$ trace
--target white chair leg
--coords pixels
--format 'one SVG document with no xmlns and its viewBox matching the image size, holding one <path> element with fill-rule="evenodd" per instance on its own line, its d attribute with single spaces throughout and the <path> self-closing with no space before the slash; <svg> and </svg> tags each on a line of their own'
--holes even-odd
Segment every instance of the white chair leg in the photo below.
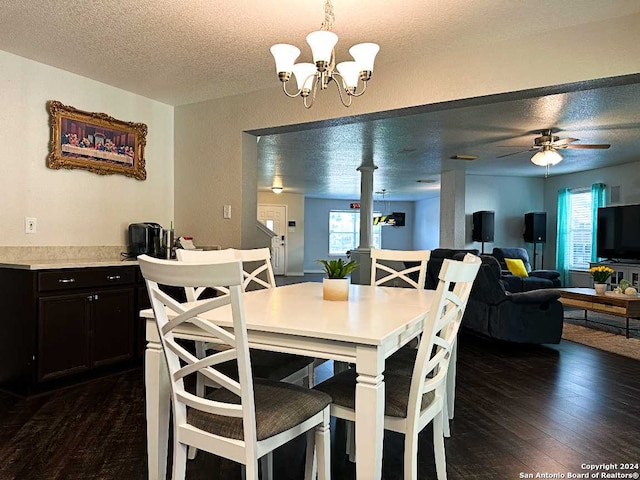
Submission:
<svg viewBox="0 0 640 480">
<path fill-rule="evenodd" d="M 258 467 L 258 462 L 256 458 L 253 462 L 247 462 L 243 471 L 243 479 L 254 480 L 259 480 L 258 472 L 259 468 Z"/>
<path fill-rule="evenodd" d="M 315 480 L 316 476 L 316 455 L 315 434 L 314 430 L 309 430 L 306 435 L 307 442 L 306 447 L 305 475 L 305 480 Z"/>
<path fill-rule="evenodd" d="M 273 454 L 271 451 L 260 459 L 260 467 L 262 474 L 262 480 L 273 480 Z"/>
<path fill-rule="evenodd" d="M 329 410 L 325 410 L 323 423 L 317 426 L 315 430 L 315 440 L 318 463 L 318 480 L 330 480 L 331 476 L 330 459 L 330 415 Z"/>
<path fill-rule="evenodd" d="M 205 395 L 205 378 L 200 374 L 196 374 L 196 395 L 202 399 Z M 205 343 L 200 341 L 195 341 L 195 350 L 197 358 L 201 359 L 206 356 L 206 352 Z M 195 447 L 189 445 L 188 452 L 188 459 L 191 460 L 195 459 L 198 451 Z"/>
<path fill-rule="evenodd" d="M 417 463 L 418 441 L 418 432 L 413 429 L 411 429 L 405 433 L 404 464 L 404 480 L 417 480 Z"/>
<path fill-rule="evenodd" d="M 457 339 L 452 346 L 451 355 L 447 372 L 446 381 L 446 397 L 445 399 L 447 407 L 448 418 L 453 420 L 454 416 L 455 393 L 456 379 L 457 355 Z"/>
<path fill-rule="evenodd" d="M 443 404 L 443 433 L 444 437 L 449 438 L 451 435 L 450 430 L 450 426 L 448 412 L 447 396 L 446 391 L 444 396 L 445 396 Z"/>
<path fill-rule="evenodd" d="M 307 377 L 307 387 L 312 389 L 315 385 L 315 367 L 314 363 L 312 363 L 308 366 Z"/>
<path fill-rule="evenodd" d="M 355 432 L 355 423 L 351 421 L 346 421 L 346 445 L 345 450 L 350 462 L 355 463 L 356 461 L 356 455 Z"/>
<path fill-rule="evenodd" d="M 437 477 L 438 480 L 446 480 L 446 464 L 444 440 L 443 429 L 443 420 L 444 412 L 440 411 L 433 420 L 433 432 L 434 454 L 436 467 Z"/>
<path fill-rule="evenodd" d="M 177 441 L 174 441 L 173 452 L 172 480 L 184 480 L 186 477 L 186 475 L 187 446 Z"/>
</svg>

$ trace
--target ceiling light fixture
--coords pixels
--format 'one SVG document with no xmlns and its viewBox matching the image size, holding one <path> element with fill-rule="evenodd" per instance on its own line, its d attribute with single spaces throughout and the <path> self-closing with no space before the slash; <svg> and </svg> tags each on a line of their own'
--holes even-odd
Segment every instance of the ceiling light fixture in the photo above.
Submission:
<svg viewBox="0 0 640 480">
<path fill-rule="evenodd" d="M 292 98 L 302 96 L 305 108 L 310 108 L 313 104 L 318 87 L 322 90 L 326 89 L 332 80 L 336 83 L 341 103 L 346 107 L 351 106 L 352 98 L 360 96 L 366 91 L 367 83 L 370 79 L 373 71 L 375 57 L 380 49 L 376 43 L 363 43 L 350 47 L 349 52 L 355 61 L 347 61 L 335 64 L 335 46 L 339 37 L 331 31 L 335 18 L 331 0 L 325 0 L 325 17 L 320 30 L 311 33 L 305 37 L 312 50 L 313 63 L 294 63 L 300 54 L 300 50 L 295 46 L 287 44 L 277 44 L 272 46 L 270 50 L 274 57 L 278 76 L 283 85 L 284 94 Z M 292 94 L 287 91 L 286 82 L 290 79 L 292 72 L 295 76 L 298 90 L 296 94 Z M 357 89 L 360 80 L 363 86 L 358 93 Z M 343 95 L 343 89 L 346 94 L 347 102 Z"/>
<path fill-rule="evenodd" d="M 560 162 L 563 158 L 554 148 L 548 145 L 543 145 L 541 150 L 532 156 L 531 162 L 539 166 L 544 166 L 546 167 L 555 165 Z"/>
<path fill-rule="evenodd" d="M 275 187 L 275 186 L 271 189 L 273 193 L 278 194 L 282 193 L 283 189 L 283 187 Z"/>
</svg>

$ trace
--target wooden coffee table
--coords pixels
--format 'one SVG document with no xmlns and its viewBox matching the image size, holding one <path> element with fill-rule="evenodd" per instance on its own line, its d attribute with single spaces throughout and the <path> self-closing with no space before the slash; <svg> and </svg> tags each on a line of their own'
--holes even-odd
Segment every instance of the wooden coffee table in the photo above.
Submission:
<svg viewBox="0 0 640 480">
<path fill-rule="evenodd" d="M 607 314 L 626 318 L 626 338 L 629 338 L 629 325 L 630 319 L 640 319 L 640 297 L 636 297 L 619 294 L 600 295 L 596 294 L 594 289 L 588 288 L 562 288 L 557 289 L 561 295 L 560 301 L 564 305 L 578 308 L 585 310 L 585 321 L 588 321 L 587 312 L 589 311 Z"/>
</svg>

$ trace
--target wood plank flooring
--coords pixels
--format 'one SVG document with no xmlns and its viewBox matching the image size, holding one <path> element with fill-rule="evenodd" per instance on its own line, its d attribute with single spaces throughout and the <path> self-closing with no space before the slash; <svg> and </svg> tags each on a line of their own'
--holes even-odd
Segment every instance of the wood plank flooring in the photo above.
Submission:
<svg viewBox="0 0 640 480">
<path fill-rule="evenodd" d="M 580 464 L 639 462 L 640 458 L 640 362 L 566 341 L 557 346 L 522 346 L 493 342 L 463 333 L 460 338 L 456 408 L 451 438 L 446 440 L 448 479 L 520 479 L 525 474 L 583 472 Z M 139 368 L 25 400 L 0 392 L 0 480 L 73 479 L 147 479 L 146 460 L 143 371 Z M 187 479 L 240 479 L 240 470 L 237 465 L 200 452 L 195 460 L 188 462 Z M 275 452 L 275 474 L 277 480 L 303 479 L 304 443 L 298 440 Z M 383 475 L 386 480 L 402 479 L 402 435 L 385 432 Z M 344 425 L 333 423 L 332 479 L 350 480 L 355 478 L 354 467 L 344 456 Z M 435 479 L 430 426 L 421 434 L 419 479 Z M 319 370 L 320 377 L 329 375 L 330 365 Z"/>
</svg>

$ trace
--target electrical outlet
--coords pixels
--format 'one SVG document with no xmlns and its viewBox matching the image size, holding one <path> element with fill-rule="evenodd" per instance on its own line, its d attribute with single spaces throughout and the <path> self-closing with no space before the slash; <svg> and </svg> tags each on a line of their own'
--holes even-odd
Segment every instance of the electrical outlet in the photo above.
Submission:
<svg viewBox="0 0 640 480">
<path fill-rule="evenodd" d="M 223 218 L 228 219 L 232 218 L 231 217 L 231 205 L 224 205 L 223 210 Z"/>
<path fill-rule="evenodd" d="M 25 220 L 25 233 L 30 234 L 35 234 L 37 230 L 37 219 L 34 217 L 26 217 Z"/>
</svg>

